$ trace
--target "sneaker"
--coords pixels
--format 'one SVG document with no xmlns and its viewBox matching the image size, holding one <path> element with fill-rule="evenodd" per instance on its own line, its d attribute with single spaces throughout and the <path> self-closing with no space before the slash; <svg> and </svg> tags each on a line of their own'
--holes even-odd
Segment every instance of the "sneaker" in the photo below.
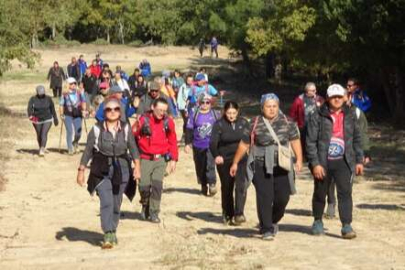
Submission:
<svg viewBox="0 0 405 270">
<path fill-rule="evenodd" d="M 273 233 L 271 232 L 266 232 L 262 235 L 262 239 L 268 241 L 273 241 L 274 239 L 275 238 Z"/>
<path fill-rule="evenodd" d="M 74 151 L 73 149 L 74 153 L 79 153 L 79 148 L 78 150 L 79 146 L 77 142 L 75 142 L 73 143 Z"/>
<path fill-rule="evenodd" d="M 335 204 L 328 204 L 327 209 L 325 214 L 325 218 L 330 219 L 334 219 L 335 217 Z"/>
<path fill-rule="evenodd" d="M 312 234 L 315 235 L 323 235 L 324 233 L 324 229 L 323 224 L 321 220 L 315 220 L 312 226 Z"/>
<path fill-rule="evenodd" d="M 208 189 L 207 185 L 203 184 L 201 186 L 201 191 L 202 195 L 207 196 L 208 194 Z"/>
<path fill-rule="evenodd" d="M 341 232 L 343 240 L 344 239 L 352 239 L 356 238 L 356 234 L 351 225 L 349 224 L 344 224 L 342 227 Z"/>
<path fill-rule="evenodd" d="M 141 219 L 144 220 L 148 220 L 150 216 L 149 209 L 149 205 L 142 205 L 141 215 Z"/>
<path fill-rule="evenodd" d="M 210 196 L 214 196 L 217 192 L 217 188 L 216 188 L 215 184 L 210 184 L 209 187 L 209 194 Z"/>
<path fill-rule="evenodd" d="M 101 248 L 104 249 L 109 249 L 113 248 L 112 233 L 110 232 L 108 232 L 104 234 L 104 238 Z"/>
<path fill-rule="evenodd" d="M 157 224 L 161 222 L 160 217 L 159 219 L 158 214 L 154 213 L 150 213 L 150 220 L 152 223 L 156 223 Z"/>
<path fill-rule="evenodd" d="M 278 234 L 277 233 L 279 232 L 279 225 L 277 224 L 273 224 L 272 232 L 274 236 Z"/>
<path fill-rule="evenodd" d="M 74 150 L 72 149 L 68 149 L 68 155 L 73 156 L 74 154 Z"/>
<path fill-rule="evenodd" d="M 111 240 L 113 245 L 118 245 L 118 240 L 116 234 L 116 232 L 112 232 L 111 235 Z"/>
<path fill-rule="evenodd" d="M 39 150 L 38 156 L 39 155 L 40 157 L 44 157 L 45 156 L 45 152 L 43 147 L 42 146 Z"/>
<path fill-rule="evenodd" d="M 240 225 L 245 222 L 246 222 L 246 219 L 244 215 L 243 214 L 241 215 L 237 215 L 234 217 L 234 221 L 235 225 Z"/>
</svg>

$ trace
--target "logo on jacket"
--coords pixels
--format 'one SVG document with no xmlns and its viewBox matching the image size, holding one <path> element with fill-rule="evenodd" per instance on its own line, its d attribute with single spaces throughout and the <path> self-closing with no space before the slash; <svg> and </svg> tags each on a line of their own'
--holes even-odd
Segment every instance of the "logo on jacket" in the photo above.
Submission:
<svg viewBox="0 0 405 270">
<path fill-rule="evenodd" d="M 198 127 L 197 131 L 198 131 L 199 136 L 203 139 L 211 135 L 212 129 L 212 125 L 209 123 L 204 123 L 202 126 Z"/>
<path fill-rule="evenodd" d="M 343 157 L 344 156 L 345 148 L 345 143 L 343 139 L 334 137 L 331 140 L 328 151 L 328 159 L 339 159 Z"/>
</svg>

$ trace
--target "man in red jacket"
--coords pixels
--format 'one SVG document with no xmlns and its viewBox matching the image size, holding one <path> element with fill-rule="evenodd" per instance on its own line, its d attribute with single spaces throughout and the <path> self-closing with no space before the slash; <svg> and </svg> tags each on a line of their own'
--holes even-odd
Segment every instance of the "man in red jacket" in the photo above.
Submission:
<svg viewBox="0 0 405 270">
<path fill-rule="evenodd" d="M 137 141 L 140 152 L 141 164 L 141 178 L 139 184 L 139 189 L 141 197 L 142 210 L 141 215 L 144 220 L 150 219 L 153 223 L 160 223 L 159 215 L 161 198 L 163 189 L 163 180 L 166 170 L 171 174 L 175 171 L 178 158 L 177 137 L 176 139 L 175 124 L 173 119 L 167 116 L 168 104 L 167 100 L 163 98 L 156 98 L 153 102 L 151 111 L 146 113 L 140 117 L 139 121 L 133 127 L 133 133 Z"/>
<path fill-rule="evenodd" d="M 318 108 L 324 103 L 324 99 L 320 96 L 316 94 L 317 89 L 315 83 L 309 81 L 305 86 L 304 93 L 296 97 L 290 109 L 289 116 L 296 122 L 299 129 L 300 130 L 301 144 L 303 148 L 305 147 L 306 129 L 307 123 L 310 115 Z M 305 149 L 302 150 L 305 156 Z"/>
</svg>

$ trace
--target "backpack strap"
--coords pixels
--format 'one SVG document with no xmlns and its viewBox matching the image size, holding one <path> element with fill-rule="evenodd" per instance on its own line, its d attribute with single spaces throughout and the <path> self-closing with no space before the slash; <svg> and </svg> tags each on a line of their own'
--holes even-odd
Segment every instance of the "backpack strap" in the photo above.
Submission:
<svg viewBox="0 0 405 270">
<path fill-rule="evenodd" d="M 199 112 L 199 108 L 197 107 L 196 106 L 193 117 L 194 126 L 196 122 L 196 121 L 198 117 Z"/>
<path fill-rule="evenodd" d="M 99 124 L 97 124 L 93 126 L 93 130 L 95 138 L 94 148 L 98 151 L 99 151 L 98 142 L 99 144 L 99 138 L 101 131 Z"/>
<path fill-rule="evenodd" d="M 259 117 L 260 116 L 257 116 L 254 121 L 253 127 L 250 135 L 251 146 L 255 145 L 254 144 L 255 134 L 256 136 L 255 131 L 258 123 Z"/>
</svg>

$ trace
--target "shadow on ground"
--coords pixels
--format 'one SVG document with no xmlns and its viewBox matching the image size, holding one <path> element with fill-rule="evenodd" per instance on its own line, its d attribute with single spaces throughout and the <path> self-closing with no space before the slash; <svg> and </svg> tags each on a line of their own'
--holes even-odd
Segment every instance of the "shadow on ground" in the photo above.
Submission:
<svg viewBox="0 0 405 270">
<path fill-rule="evenodd" d="M 212 212 L 194 212 L 184 211 L 182 212 L 177 212 L 176 215 L 178 217 L 188 221 L 191 221 L 195 219 L 203 220 L 203 221 L 215 223 L 222 223 L 222 216 L 213 214 Z"/>
<path fill-rule="evenodd" d="M 405 211 L 405 209 L 404 205 L 386 204 L 360 204 L 356 206 L 356 207 L 360 209 L 373 210 L 401 210 Z"/>
<path fill-rule="evenodd" d="M 133 220 L 142 220 L 141 215 L 139 212 L 131 211 L 121 211 L 120 218 L 121 219 L 126 220 L 124 219 Z"/>
<path fill-rule="evenodd" d="M 86 230 L 82 230 L 77 228 L 71 227 L 64 227 L 66 228 L 62 228 L 62 230 L 57 232 L 55 236 L 56 240 L 62 241 L 65 237 L 68 241 L 72 242 L 76 242 L 78 241 L 82 242 L 86 242 L 94 246 L 100 246 L 103 239 L 103 234 L 96 232 Z"/>
<path fill-rule="evenodd" d="M 201 191 L 197 189 L 187 188 L 168 188 L 164 190 L 163 193 L 175 193 L 173 192 L 185 193 L 195 195 L 201 195 Z"/>
<path fill-rule="evenodd" d="M 226 235 L 227 235 L 239 238 L 251 238 L 257 236 L 258 236 L 258 230 L 252 229 L 240 228 L 224 229 L 206 228 L 202 228 L 197 231 L 198 235 L 214 234 L 221 235 L 219 234 Z"/>
<path fill-rule="evenodd" d="M 286 212 L 288 214 L 299 216 L 312 216 L 312 211 L 303 209 L 287 209 Z"/>
</svg>

